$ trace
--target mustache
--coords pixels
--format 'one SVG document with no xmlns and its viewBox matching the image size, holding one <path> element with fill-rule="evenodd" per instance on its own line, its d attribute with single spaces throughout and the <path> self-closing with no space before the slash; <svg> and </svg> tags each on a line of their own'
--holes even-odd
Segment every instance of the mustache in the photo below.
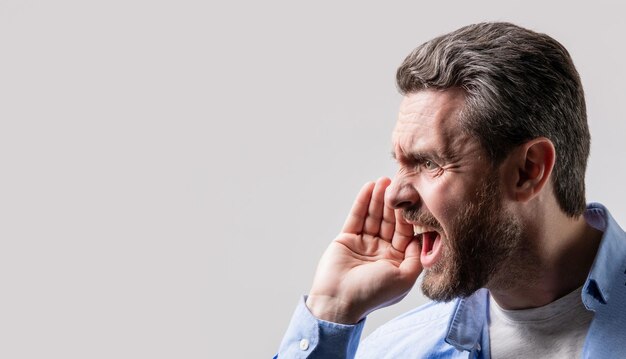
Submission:
<svg viewBox="0 0 626 359">
<path fill-rule="evenodd" d="M 402 210 L 402 214 L 404 219 L 417 225 L 426 227 L 430 227 L 438 231 L 442 231 L 442 226 L 433 215 L 429 212 L 423 211 L 416 208 L 407 208 Z"/>
</svg>

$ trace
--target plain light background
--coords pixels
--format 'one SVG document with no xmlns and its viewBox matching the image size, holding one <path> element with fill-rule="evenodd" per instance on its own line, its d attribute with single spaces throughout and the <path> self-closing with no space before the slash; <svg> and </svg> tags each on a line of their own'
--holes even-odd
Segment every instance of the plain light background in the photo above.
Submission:
<svg viewBox="0 0 626 359">
<path fill-rule="evenodd" d="M 622 224 L 626 223 L 626 172 L 623 162 L 626 128 L 623 5 L 599 0 L 580 5 L 566 1 L 385 2 L 336 2 L 250 1 L 242 2 L 172 1 L 0 1 L 0 358 L 245 358 L 272 357 L 301 294 L 307 293 L 319 255 L 338 232 L 357 191 L 364 182 L 395 173 L 390 154 L 390 137 L 400 99 L 393 82 L 397 66 L 415 46 L 435 36 L 478 21 L 506 20 L 553 36 L 568 48 L 579 70 L 587 96 L 593 147 L 587 176 L 588 200 L 604 202 Z M 365 332 L 424 301 L 416 288 L 400 305 L 371 314 Z"/>
</svg>

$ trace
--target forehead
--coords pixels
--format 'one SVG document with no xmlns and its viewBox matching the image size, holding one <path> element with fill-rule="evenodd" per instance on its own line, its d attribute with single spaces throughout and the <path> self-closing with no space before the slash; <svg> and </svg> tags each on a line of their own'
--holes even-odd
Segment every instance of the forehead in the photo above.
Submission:
<svg viewBox="0 0 626 359">
<path fill-rule="evenodd" d="M 462 90 L 451 89 L 446 91 L 434 90 L 424 90 L 406 95 L 401 104 L 398 119 L 393 134 L 394 152 L 436 151 L 444 154 L 450 152 L 458 152 L 469 144 L 476 144 L 476 140 L 472 138 L 462 130 L 459 121 L 459 115 L 464 105 L 465 97 Z"/>
</svg>

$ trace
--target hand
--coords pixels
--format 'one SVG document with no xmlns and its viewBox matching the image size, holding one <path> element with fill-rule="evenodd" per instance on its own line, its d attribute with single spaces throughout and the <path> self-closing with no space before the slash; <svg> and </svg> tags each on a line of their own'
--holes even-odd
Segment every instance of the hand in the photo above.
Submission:
<svg viewBox="0 0 626 359">
<path fill-rule="evenodd" d="M 353 324 L 357 322 L 376 309 L 395 304 L 407 295 L 422 270 L 420 259 L 420 244 L 414 238 L 412 225 L 406 222 L 401 215 L 385 203 L 385 191 L 391 182 L 389 178 L 381 178 L 375 183 L 371 182 L 364 185 L 357 197 L 341 233 L 330 245 L 323 255 L 318 265 L 312 288 L 305 304 L 317 318 L 337 323 Z"/>
</svg>

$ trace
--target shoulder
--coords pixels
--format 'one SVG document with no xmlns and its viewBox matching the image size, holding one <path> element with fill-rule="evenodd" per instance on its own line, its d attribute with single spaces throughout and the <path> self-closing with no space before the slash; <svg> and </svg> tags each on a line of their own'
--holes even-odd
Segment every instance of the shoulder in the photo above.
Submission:
<svg viewBox="0 0 626 359">
<path fill-rule="evenodd" d="M 457 304 L 458 300 L 446 303 L 436 302 L 430 302 L 403 314 L 378 328 L 374 332 L 364 339 L 359 348 L 360 354 L 366 353 L 370 354 L 383 351 L 387 354 L 394 353 L 400 357 L 405 354 L 412 353 L 442 352 L 452 347 L 445 343 L 445 339 L 448 326 Z"/>
<path fill-rule="evenodd" d="M 454 310 L 457 305 L 458 299 L 447 303 L 432 301 L 405 313 L 395 318 L 379 328 L 371 335 L 378 335 L 376 336 L 391 334 L 398 331 L 413 330 L 417 330 L 420 328 L 425 328 L 429 330 L 434 326 L 437 326 L 443 323 L 447 324 L 449 322 Z"/>
</svg>

